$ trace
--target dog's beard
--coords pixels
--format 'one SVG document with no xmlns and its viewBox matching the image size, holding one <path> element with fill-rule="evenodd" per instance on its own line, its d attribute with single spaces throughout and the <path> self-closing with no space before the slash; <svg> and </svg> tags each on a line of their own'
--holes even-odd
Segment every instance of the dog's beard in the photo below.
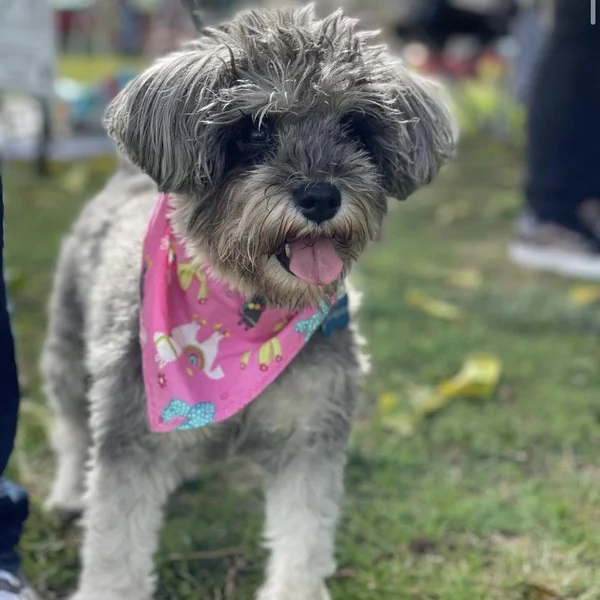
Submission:
<svg viewBox="0 0 600 600">
<path fill-rule="evenodd" d="M 222 188 L 219 196 L 195 211 L 190 210 L 190 199 L 176 201 L 175 226 L 180 233 L 182 221 L 187 223 L 185 236 L 188 247 L 195 256 L 208 263 L 214 273 L 246 296 L 260 295 L 273 305 L 294 309 L 316 304 L 320 301 L 331 298 L 370 239 L 374 238 L 379 230 L 384 213 L 385 199 L 379 197 L 379 203 L 370 202 L 371 198 L 357 195 L 342 186 L 342 204 L 340 210 L 331 220 L 317 224 L 306 219 L 294 205 L 290 192 L 282 186 L 264 185 L 259 177 L 243 177 Z M 378 188 L 375 194 L 382 195 Z"/>
</svg>

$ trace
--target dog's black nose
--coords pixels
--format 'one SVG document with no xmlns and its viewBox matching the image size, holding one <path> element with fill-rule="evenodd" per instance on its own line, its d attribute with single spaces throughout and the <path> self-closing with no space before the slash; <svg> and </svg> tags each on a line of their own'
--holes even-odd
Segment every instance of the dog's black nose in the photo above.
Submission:
<svg viewBox="0 0 600 600">
<path fill-rule="evenodd" d="M 336 186 L 326 183 L 314 183 L 298 189 L 294 193 L 294 201 L 306 218 L 317 223 L 321 223 L 333 218 L 338 211 L 341 205 L 341 195 L 339 190 Z"/>
</svg>

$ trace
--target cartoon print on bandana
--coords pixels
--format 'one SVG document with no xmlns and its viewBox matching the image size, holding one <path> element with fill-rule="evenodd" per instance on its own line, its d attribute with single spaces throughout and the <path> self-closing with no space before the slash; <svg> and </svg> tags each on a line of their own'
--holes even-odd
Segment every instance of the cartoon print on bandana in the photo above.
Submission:
<svg viewBox="0 0 600 600">
<path fill-rule="evenodd" d="M 203 372 L 209 379 L 222 379 L 224 375 L 222 368 L 214 365 L 218 352 L 219 342 L 228 334 L 219 328 L 205 341 L 199 342 L 196 337 L 202 326 L 195 321 L 172 329 L 171 335 L 157 331 L 153 337 L 157 352 L 155 359 L 158 365 L 162 369 L 168 364 L 182 358 L 187 361 L 186 372 L 192 378 L 198 371 Z"/>
<path fill-rule="evenodd" d="M 273 337 L 260 346 L 258 353 L 258 365 L 260 370 L 264 372 L 268 370 L 273 361 L 279 363 L 283 360 L 281 343 L 277 337 Z M 240 362 L 240 368 L 245 370 L 248 366 L 252 355 L 252 351 L 246 351 L 241 355 Z"/>
<path fill-rule="evenodd" d="M 250 300 L 243 302 L 240 316 L 241 318 L 239 324 L 245 326 L 246 331 L 256 326 L 257 325 L 262 314 L 266 309 L 265 301 L 259 296 L 253 296 Z"/>
<path fill-rule="evenodd" d="M 201 267 L 191 262 L 179 262 L 177 265 L 177 275 L 180 287 L 186 293 L 195 279 L 200 283 L 197 295 L 197 300 L 202 304 L 206 302 L 208 295 L 208 285 L 207 278 Z"/>
<path fill-rule="evenodd" d="M 313 334 L 318 330 L 330 309 L 330 305 L 325 301 L 321 300 L 318 306 L 319 310 L 311 316 L 307 318 L 298 321 L 295 326 L 295 332 L 298 333 L 305 334 L 305 341 L 308 341 Z"/>
<path fill-rule="evenodd" d="M 205 426 L 214 422 L 215 412 L 215 407 L 213 403 L 209 402 L 200 402 L 193 405 L 188 404 L 182 400 L 174 398 L 169 403 L 162 411 L 162 419 L 165 423 L 169 423 L 177 419 L 183 419 L 185 420 L 174 428 L 177 430 L 187 430 Z"/>
</svg>

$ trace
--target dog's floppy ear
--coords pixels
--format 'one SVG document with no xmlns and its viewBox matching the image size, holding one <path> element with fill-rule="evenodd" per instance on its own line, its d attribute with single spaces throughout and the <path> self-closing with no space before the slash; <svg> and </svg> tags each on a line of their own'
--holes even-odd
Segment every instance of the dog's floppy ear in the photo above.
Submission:
<svg viewBox="0 0 600 600">
<path fill-rule="evenodd" d="M 156 181 L 161 191 L 179 193 L 190 193 L 218 178 L 223 160 L 222 153 L 215 151 L 219 147 L 218 130 L 209 123 L 210 113 L 216 103 L 214 90 L 223 85 L 226 71 L 223 60 L 198 48 L 175 53 L 160 60 L 129 83 L 126 87 L 111 103 L 105 116 L 105 125 L 109 134 L 117 143 L 120 150 Z"/>
<path fill-rule="evenodd" d="M 380 116 L 371 150 L 381 169 L 387 194 L 401 200 L 406 198 L 420 187 L 432 181 L 442 166 L 453 154 L 457 136 L 457 127 L 439 87 L 430 81 L 410 73 L 401 66 L 397 77 L 385 84 L 386 105 Z"/>
</svg>

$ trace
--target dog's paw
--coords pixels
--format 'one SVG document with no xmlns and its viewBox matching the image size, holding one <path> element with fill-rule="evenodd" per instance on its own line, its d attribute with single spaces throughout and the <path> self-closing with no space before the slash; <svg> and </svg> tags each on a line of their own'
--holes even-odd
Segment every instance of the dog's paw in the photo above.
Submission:
<svg viewBox="0 0 600 600">
<path fill-rule="evenodd" d="M 331 600 L 331 596 L 322 581 L 291 581 L 287 582 L 271 582 L 265 585 L 257 594 L 256 600 Z"/>
</svg>

